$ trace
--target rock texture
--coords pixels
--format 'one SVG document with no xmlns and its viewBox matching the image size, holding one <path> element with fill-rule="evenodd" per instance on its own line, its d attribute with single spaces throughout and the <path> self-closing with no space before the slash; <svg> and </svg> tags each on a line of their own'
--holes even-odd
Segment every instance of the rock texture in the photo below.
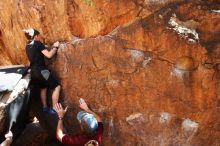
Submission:
<svg viewBox="0 0 220 146">
<path fill-rule="evenodd" d="M 22 8 L 17 14 L 27 19 L 38 21 L 29 24 L 25 21 L 16 29 L 31 26 L 40 28 L 45 34 L 48 43 L 59 39 L 64 41 L 71 38 L 71 34 L 80 36 L 81 39 L 74 37 L 70 44 L 62 44 L 55 58 L 48 61 L 48 65 L 58 78 L 62 86 L 62 95 L 65 105 L 69 105 L 69 111 L 65 117 L 66 125 L 72 134 L 77 128 L 72 126 L 76 123 L 75 115 L 78 110 L 78 98 L 83 98 L 90 104 L 91 108 L 103 117 L 105 127 L 104 146 L 161 146 L 220 146 L 220 71 L 220 33 L 220 25 L 219 2 L 214 0 L 209 1 L 184 1 L 180 2 L 164 1 L 128 1 L 105 1 L 101 2 L 90 0 L 77 1 L 45 1 L 42 7 L 37 7 L 36 15 L 29 15 L 29 10 L 24 7 L 33 4 L 42 3 L 42 1 L 19 1 Z M 23 53 L 13 62 L 13 51 L 8 53 L 9 63 L 27 63 Z M 6 49 L 9 43 L 5 36 L 9 33 L 9 26 L 5 24 L 1 37 L 4 46 L 2 50 Z M 60 8 L 59 14 L 44 8 L 52 3 L 54 8 Z M 54 24 L 57 20 L 61 23 Z M 24 44 L 24 39 L 19 43 Z M 4 5 L 11 2 L 7 1 Z"/>
<path fill-rule="evenodd" d="M 0 65 L 11 64 L 28 64 L 24 49 L 25 43 L 26 41 L 22 30 L 31 27 L 37 28 L 45 36 L 45 42 L 49 44 L 57 40 L 61 41 L 71 39 L 72 35 L 83 37 L 83 38 L 88 37 L 102 35 L 109 33 L 116 27 L 125 24 L 138 17 L 148 16 L 163 6 L 175 0 L 156 1 L 152 0 L 124 0 L 114 1 L 106 0 L 102 1 L 96 0 L 57 0 L 53 1 L 41 0 L 9 0 L 0 2 L 0 50 L 0 57 L 2 58 L 0 61 Z"/>
</svg>

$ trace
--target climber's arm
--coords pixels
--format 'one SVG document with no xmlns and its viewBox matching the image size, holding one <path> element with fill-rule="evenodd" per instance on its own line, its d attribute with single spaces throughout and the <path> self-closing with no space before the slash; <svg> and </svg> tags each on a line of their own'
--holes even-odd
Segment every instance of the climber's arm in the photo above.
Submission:
<svg viewBox="0 0 220 146">
<path fill-rule="evenodd" d="M 52 58 L 56 53 L 57 52 L 57 48 L 54 47 L 54 48 L 49 51 L 46 49 L 45 49 L 41 51 L 44 55 L 45 56 L 48 58 Z"/>
<path fill-rule="evenodd" d="M 58 41 L 54 43 L 51 50 L 49 52 L 46 48 L 41 51 L 44 55 L 45 56 L 48 58 L 52 58 L 56 53 L 59 46 L 59 42 Z"/>
<path fill-rule="evenodd" d="M 55 106 L 55 111 L 57 112 L 59 120 L 58 121 L 57 129 L 56 132 L 56 136 L 59 141 L 62 142 L 62 139 L 64 135 L 65 135 L 63 131 L 64 131 L 63 120 L 63 118 L 67 110 L 67 106 L 65 109 L 65 111 L 63 108 L 61 104 L 59 103 L 58 102 Z"/>
</svg>

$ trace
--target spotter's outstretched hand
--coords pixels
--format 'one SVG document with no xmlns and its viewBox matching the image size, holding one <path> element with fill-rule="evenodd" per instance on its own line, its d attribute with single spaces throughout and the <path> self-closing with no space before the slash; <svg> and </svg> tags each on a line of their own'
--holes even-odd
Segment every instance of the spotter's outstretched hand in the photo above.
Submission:
<svg viewBox="0 0 220 146">
<path fill-rule="evenodd" d="M 79 107 L 84 110 L 87 111 L 89 110 L 88 106 L 84 99 L 80 98 L 79 103 Z"/>
<path fill-rule="evenodd" d="M 54 108 L 54 109 L 57 113 L 59 118 L 63 118 L 66 112 L 67 112 L 68 106 L 64 109 L 63 108 L 61 104 L 59 103 L 57 103 Z"/>
</svg>

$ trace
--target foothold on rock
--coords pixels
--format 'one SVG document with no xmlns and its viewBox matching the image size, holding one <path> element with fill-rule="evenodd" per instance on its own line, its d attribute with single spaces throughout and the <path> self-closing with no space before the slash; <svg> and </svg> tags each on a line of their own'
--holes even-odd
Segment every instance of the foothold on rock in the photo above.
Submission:
<svg viewBox="0 0 220 146">
<path fill-rule="evenodd" d="M 134 49 L 133 50 L 129 50 L 129 52 L 134 62 L 140 62 L 144 60 L 144 53 L 141 51 Z"/>
<path fill-rule="evenodd" d="M 142 65 L 144 68 L 148 66 L 147 65 L 151 62 L 152 58 L 150 57 L 149 57 L 143 61 Z"/>
<path fill-rule="evenodd" d="M 197 131 L 199 124 L 189 119 L 185 119 L 182 123 L 182 128 L 186 131 Z"/>
<path fill-rule="evenodd" d="M 160 123 L 165 123 L 169 122 L 171 118 L 170 114 L 166 112 L 162 112 L 161 114 L 160 112 Z"/>
<path fill-rule="evenodd" d="M 83 40 L 81 38 L 74 36 L 73 37 L 71 43 L 72 45 L 76 45 L 75 44 L 80 42 L 80 40 Z"/>
<path fill-rule="evenodd" d="M 106 84 L 112 87 L 118 87 L 120 82 L 119 80 L 109 80 Z"/>
<path fill-rule="evenodd" d="M 130 116 L 126 117 L 126 121 L 128 122 L 141 118 L 143 115 L 140 113 L 135 113 L 137 114 L 128 115 Z"/>
<path fill-rule="evenodd" d="M 197 65 L 192 57 L 186 56 L 181 56 L 183 57 L 178 58 L 175 64 L 175 67 L 178 69 L 186 71 L 191 71 L 197 68 Z"/>
<path fill-rule="evenodd" d="M 172 73 L 171 71 L 171 75 L 174 75 L 178 77 L 183 77 L 183 76 L 187 71 L 176 68 L 175 67 Z"/>
</svg>

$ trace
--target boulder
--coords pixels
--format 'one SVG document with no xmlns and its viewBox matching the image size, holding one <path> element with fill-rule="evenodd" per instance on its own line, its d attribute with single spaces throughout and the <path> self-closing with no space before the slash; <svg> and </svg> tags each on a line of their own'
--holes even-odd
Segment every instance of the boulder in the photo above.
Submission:
<svg viewBox="0 0 220 146">
<path fill-rule="evenodd" d="M 0 65 L 11 64 L 22 64 L 29 65 L 25 53 L 25 45 L 26 39 L 22 30 L 28 28 L 33 27 L 39 30 L 45 36 L 45 43 L 50 44 L 58 40 L 61 41 L 70 39 L 73 35 L 85 38 L 93 36 L 104 35 L 110 32 L 116 27 L 127 23 L 139 17 L 140 18 L 147 16 L 164 6 L 172 2 L 182 0 L 168 0 L 164 1 L 144 0 L 125 0 L 116 1 L 82 0 L 62 0 L 58 1 L 36 0 L 21 0 L 19 1 L 10 0 L 6 1 L 0 1 L 0 53 Z"/>
<path fill-rule="evenodd" d="M 152 146 L 161 145 L 214 145 L 216 146 L 220 144 L 219 137 L 219 128 L 220 121 L 217 115 L 219 115 L 219 99 L 218 94 L 219 74 L 218 63 L 219 57 L 213 53 L 219 52 L 219 40 L 212 53 L 208 53 L 209 49 L 200 42 L 207 42 L 206 37 L 206 32 L 210 32 L 212 28 L 216 30 L 220 22 L 215 20 L 220 15 L 210 11 L 210 7 L 204 4 L 200 10 L 196 3 L 184 3 L 178 5 L 166 7 L 145 18 L 138 19 L 126 25 L 118 27 L 113 31 L 106 35 L 92 38 L 73 40 L 72 43 L 59 50 L 55 60 L 48 61 L 48 65 L 58 77 L 61 83 L 63 96 L 65 104 L 70 107 L 66 120 L 68 129 L 74 130 L 73 125 L 76 114 L 79 109 L 77 105 L 79 98 L 83 98 L 89 103 L 93 110 L 99 113 L 104 119 L 105 128 L 104 145 L 148 145 Z M 178 23 L 172 19 L 174 13 L 182 23 Z M 196 22 L 196 27 L 190 27 L 189 22 Z M 209 22 L 215 21 L 217 23 L 204 25 L 204 21 Z M 186 13 L 186 9 L 189 12 L 189 8 L 194 11 L 191 13 Z M 213 61 L 207 65 L 206 61 L 211 59 Z M 209 39 L 218 39 L 217 36 Z"/>
<path fill-rule="evenodd" d="M 75 134 L 79 129 L 76 118 L 76 113 L 80 110 L 78 106 L 78 100 L 83 97 L 91 108 L 103 118 L 105 131 L 103 146 L 124 146 L 143 145 L 156 146 L 161 145 L 168 146 L 172 145 L 179 146 L 185 145 L 202 146 L 220 146 L 220 121 L 219 117 L 220 107 L 220 71 L 220 53 L 219 34 L 220 28 L 219 11 L 220 6 L 216 0 L 205 1 L 182 1 L 178 2 L 166 1 L 106 1 L 102 3 L 94 0 L 62 2 L 45 2 L 45 5 L 37 5 L 40 1 L 20 1 L 20 7 L 30 6 L 35 2 L 35 9 L 37 14 L 43 11 L 49 13 L 43 13 L 42 17 L 34 17 L 42 15 L 29 15 L 28 11 L 19 10 L 19 14 L 25 19 L 35 18 L 33 24 L 21 23 L 25 27 L 30 25 L 42 29 L 49 42 L 61 39 L 63 43 L 59 49 L 57 55 L 52 59 L 47 61 L 47 65 L 57 77 L 62 87 L 61 97 L 64 105 L 69 107 L 65 120 L 65 125 L 70 134 Z M 54 9 L 60 8 L 58 15 L 46 8 L 48 4 L 53 4 Z M 15 60 L 21 62 L 27 62 L 23 53 L 17 55 L 22 59 Z M 49 19 L 53 16 L 60 16 L 59 24 L 53 24 L 57 19 Z M 136 10 L 139 3 L 144 7 L 140 13 Z M 67 11 L 62 11 L 64 6 L 68 11 L 73 13 L 68 13 L 71 19 L 65 15 Z M 9 54 L 13 61 L 13 50 Z M 5 44 L 9 44 L 6 39 L 2 39 Z M 107 14 L 102 8 L 110 10 Z M 110 4 L 119 6 L 111 8 Z M 24 45 L 24 39 L 19 43 Z M 5 30 L 4 35 L 10 32 Z M 22 36 L 21 31 L 18 36 Z M 116 13 L 110 12 L 114 10 Z"/>
</svg>

